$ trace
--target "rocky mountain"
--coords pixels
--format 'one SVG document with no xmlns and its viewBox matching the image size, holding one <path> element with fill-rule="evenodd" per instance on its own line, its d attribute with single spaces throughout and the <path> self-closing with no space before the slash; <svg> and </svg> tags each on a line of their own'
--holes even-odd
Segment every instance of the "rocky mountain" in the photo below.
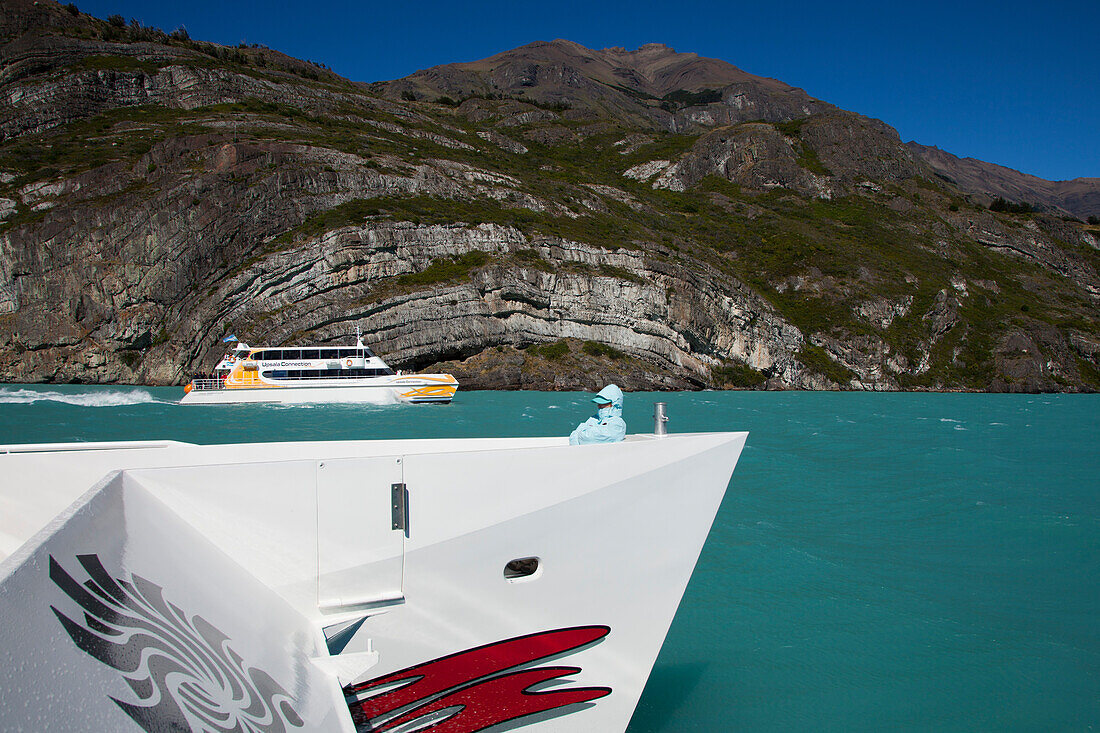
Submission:
<svg viewBox="0 0 1100 733">
<path fill-rule="evenodd" d="M 621 48 L 592 50 L 566 40 L 533 43 L 477 62 L 448 64 L 421 71 L 401 80 L 371 84 L 370 90 L 392 99 L 433 101 L 465 100 L 468 114 L 484 100 L 515 99 L 565 113 L 566 119 L 611 118 L 644 128 L 670 132 L 697 130 L 755 120 L 780 121 L 836 109 L 780 81 L 751 75 L 724 61 L 702 58 L 693 53 L 680 53 L 662 44 L 647 44 L 632 52 Z"/>
<path fill-rule="evenodd" d="M 1053 212 L 992 212 L 966 182 L 936 168 L 885 124 L 811 98 L 799 89 L 659 45 L 595 51 L 564 41 L 532 44 L 479 62 L 436 67 L 390 83 L 360 84 L 264 47 L 222 47 L 113 17 L 105 21 L 47 0 L 8 0 L 0 10 L 0 380 L 178 384 L 217 362 L 226 332 L 263 344 L 344 343 L 358 323 L 371 345 L 398 369 L 450 369 L 467 388 L 591 389 L 613 379 L 630 389 L 711 388 L 1093 390 L 1100 385 L 1100 230 Z"/>
<path fill-rule="evenodd" d="M 1036 205 L 1086 220 L 1090 217 L 1100 217 L 1100 178 L 1080 178 L 1067 181 L 1049 181 L 1002 166 L 970 158 L 960 158 L 935 147 L 909 142 L 908 147 L 943 178 L 967 192 L 976 195 L 976 200 L 990 201 L 1000 197 L 1010 202 Z"/>
</svg>

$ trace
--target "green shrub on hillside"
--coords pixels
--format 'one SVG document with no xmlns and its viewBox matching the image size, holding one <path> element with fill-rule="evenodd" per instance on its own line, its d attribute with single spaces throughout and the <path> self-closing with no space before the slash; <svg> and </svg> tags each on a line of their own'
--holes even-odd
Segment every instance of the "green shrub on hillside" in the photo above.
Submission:
<svg viewBox="0 0 1100 733">
<path fill-rule="evenodd" d="M 1022 214 L 1031 213 L 1035 210 L 1033 206 L 1025 202 L 1016 203 L 1008 201 L 1001 197 L 999 197 L 990 204 L 990 211 L 1005 213 L 1013 213 Z"/>
<path fill-rule="evenodd" d="M 538 250 L 528 248 L 526 249 L 520 249 L 512 252 L 512 257 L 522 265 L 528 265 L 544 272 L 553 272 L 554 269 L 550 262 L 542 257 Z"/>
<path fill-rule="evenodd" d="M 625 353 L 608 345 L 593 341 L 584 341 L 582 348 L 583 353 L 592 356 L 605 356 L 613 360 L 617 360 L 626 357 Z"/>
<path fill-rule="evenodd" d="M 701 105 L 720 102 L 722 98 L 722 93 L 720 89 L 704 89 L 696 92 L 680 89 L 667 94 L 663 98 L 664 101 L 673 103 L 677 107 L 683 107 Z"/>
<path fill-rule="evenodd" d="M 850 370 L 832 359 L 822 347 L 807 343 L 802 348 L 796 355 L 799 361 L 808 369 L 824 376 L 840 386 L 846 386 L 856 375 Z"/>
<path fill-rule="evenodd" d="M 433 260 L 429 266 L 420 272 L 401 275 L 395 278 L 396 284 L 403 287 L 414 286 L 421 287 L 456 280 L 466 275 L 471 271 L 488 263 L 491 259 L 489 254 L 480 250 L 475 250 L 453 258 L 441 258 Z"/>
<path fill-rule="evenodd" d="M 832 176 L 833 174 L 820 160 L 815 150 L 803 141 L 800 153 L 797 163 L 802 167 L 817 175 L 824 176 Z"/>
<path fill-rule="evenodd" d="M 773 123 L 773 126 L 784 135 L 790 137 L 799 137 L 801 133 L 801 128 L 809 118 L 799 118 L 784 122 Z"/>
<path fill-rule="evenodd" d="M 554 360 L 559 358 L 571 352 L 568 343 L 564 340 L 560 340 L 555 342 L 547 344 L 532 344 L 525 349 L 532 354 L 539 355 L 547 359 Z"/>
<path fill-rule="evenodd" d="M 625 269 L 620 267 L 608 264 L 600 264 L 598 268 L 600 274 L 606 276 L 639 284 L 644 284 L 644 279 Z"/>
<path fill-rule="evenodd" d="M 730 362 L 724 362 L 723 364 L 711 367 L 712 379 L 716 386 L 749 389 L 757 387 L 766 382 L 767 378 L 763 373 L 747 365 Z"/>
</svg>

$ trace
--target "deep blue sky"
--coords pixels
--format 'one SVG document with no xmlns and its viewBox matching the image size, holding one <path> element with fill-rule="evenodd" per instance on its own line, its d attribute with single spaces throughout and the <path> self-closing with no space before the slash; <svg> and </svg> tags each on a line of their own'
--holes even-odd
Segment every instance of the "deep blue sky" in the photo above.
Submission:
<svg viewBox="0 0 1100 733">
<path fill-rule="evenodd" d="M 355 81 L 388 80 L 441 63 L 475 60 L 537 40 L 565 38 L 596 49 L 656 42 L 729 62 L 753 74 L 777 78 L 843 108 L 882 119 L 897 129 L 903 139 L 934 145 L 962 157 L 970 156 L 1054 180 L 1100 176 L 1100 0 L 910 2 L 846 0 L 813 3 L 716 1 L 639 1 L 464 2 L 460 0 L 408 2 L 206 0 L 164 3 L 135 0 L 76 0 L 79 9 L 102 18 L 117 13 L 169 31 L 185 25 L 192 38 L 228 44 L 260 43 L 294 56 L 324 63 L 338 73 Z"/>
</svg>

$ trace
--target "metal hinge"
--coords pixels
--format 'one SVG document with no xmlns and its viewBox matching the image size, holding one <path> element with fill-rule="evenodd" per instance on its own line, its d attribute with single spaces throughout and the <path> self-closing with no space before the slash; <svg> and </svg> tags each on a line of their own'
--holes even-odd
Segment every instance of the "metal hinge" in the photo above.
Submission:
<svg viewBox="0 0 1100 733">
<path fill-rule="evenodd" d="M 395 483 L 391 485 L 391 508 L 392 530 L 402 530 L 407 538 L 409 535 L 409 520 L 408 491 L 405 483 Z"/>
</svg>

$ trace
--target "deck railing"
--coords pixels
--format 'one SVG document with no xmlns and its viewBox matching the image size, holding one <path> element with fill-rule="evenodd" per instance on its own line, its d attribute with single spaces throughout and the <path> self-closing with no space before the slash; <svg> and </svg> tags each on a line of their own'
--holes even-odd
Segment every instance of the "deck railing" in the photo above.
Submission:
<svg viewBox="0 0 1100 733">
<path fill-rule="evenodd" d="M 194 390 L 221 390 L 226 388 L 225 385 L 224 380 L 216 378 L 196 378 L 191 381 L 193 391 Z"/>
</svg>

